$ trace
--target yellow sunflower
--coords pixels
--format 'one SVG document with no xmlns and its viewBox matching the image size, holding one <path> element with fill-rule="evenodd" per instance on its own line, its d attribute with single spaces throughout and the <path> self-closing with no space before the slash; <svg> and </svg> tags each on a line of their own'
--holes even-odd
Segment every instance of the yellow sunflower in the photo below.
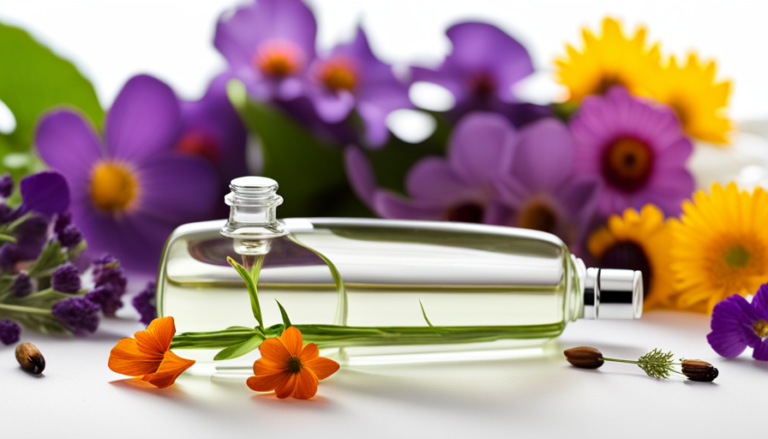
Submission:
<svg viewBox="0 0 768 439">
<path fill-rule="evenodd" d="M 631 208 L 625 210 L 623 216 L 613 215 L 609 218 L 607 224 L 590 235 L 587 245 L 588 251 L 595 260 L 598 267 L 639 270 L 643 272 L 644 292 L 644 310 L 672 306 L 670 298 L 673 292 L 673 277 L 670 267 L 671 258 L 669 251 L 670 232 L 668 224 L 665 220 L 663 212 L 656 206 L 647 204 L 639 212 Z"/>
<path fill-rule="evenodd" d="M 729 135 L 733 128 L 733 122 L 725 115 L 733 83 L 729 80 L 715 82 L 716 66 L 714 61 L 701 62 L 696 54 L 691 53 L 683 66 L 673 55 L 664 67 L 663 74 L 644 84 L 641 93 L 674 108 L 686 132 L 691 136 L 701 140 L 718 144 L 728 144 L 730 140 Z"/>
<path fill-rule="evenodd" d="M 735 183 L 731 183 L 725 188 L 718 184 L 714 184 L 709 195 L 702 191 L 695 193 L 692 201 L 683 202 L 683 214 L 679 220 L 670 220 L 672 239 L 671 254 L 673 258 L 672 269 L 675 277 L 676 301 L 680 307 L 701 312 L 710 313 L 717 302 L 733 294 L 747 295 L 755 293 L 760 285 L 768 281 L 768 194 L 760 187 L 751 192 L 739 191 Z"/>
<path fill-rule="evenodd" d="M 660 54 L 658 44 L 649 47 L 646 41 L 646 28 L 640 27 L 630 39 L 625 35 L 619 22 L 612 18 L 605 18 L 602 23 L 602 34 L 598 37 L 586 28 L 582 29 L 584 47 L 581 53 L 571 45 L 566 45 L 567 55 L 556 60 L 558 81 L 570 89 L 570 102 L 579 102 L 588 95 L 605 93 L 612 85 L 622 85 L 631 92 L 638 92 L 640 87 L 648 81 L 652 81 L 661 73 Z"/>
</svg>

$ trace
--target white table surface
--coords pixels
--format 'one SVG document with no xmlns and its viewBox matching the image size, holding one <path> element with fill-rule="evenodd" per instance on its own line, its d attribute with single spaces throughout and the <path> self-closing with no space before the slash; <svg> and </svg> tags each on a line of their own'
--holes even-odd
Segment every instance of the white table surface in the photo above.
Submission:
<svg viewBox="0 0 768 439">
<path fill-rule="evenodd" d="M 11 347 L 0 347 L 0 437 L 109 438 L 199 437 L 324 438 L 497 437 L 589 437 L 593 438 L 754 437 L 765 434 L 765 394 L 768 387 L 768 363 L 754 361 L 746 354 L 736 359 L 722 359 L 710 349 L 705 337 L 709 330 L 709 316 L 666 311 L 646 313 L 640 321 L 578 321 L 568 326 L 554 355 L 534 358 L 418 365 L 346 367 L 320 384 L 318 395 L 310 401 L 278 400 L 271 394 L 256 394 L 245 385 L 245 378 L 225 379 L 183 374 L 171 388 L 155 389 L 112 372 L 106 367 L 110 350 L 119 339 L 143 328 L 131 318 L 105 320 L 98 332 L 87 339 L 52 337 L 25 332 L 23 340 L 35 343 L 46 357 L 46 371 L 38 378 L 27 374 L 18 367 Z M 610 363 L 595 371 L 572 368 L 559 353 L 563 348 L 589 344 L 602 350 L 607 357 L 634 358 L 655 347 L 673 351 L 677 355 L 711 361 L 721 372 L 715 383 L 690 382 L 677 377 L 661 382 L 648 377 L 636 366 Z"/>
</svg>

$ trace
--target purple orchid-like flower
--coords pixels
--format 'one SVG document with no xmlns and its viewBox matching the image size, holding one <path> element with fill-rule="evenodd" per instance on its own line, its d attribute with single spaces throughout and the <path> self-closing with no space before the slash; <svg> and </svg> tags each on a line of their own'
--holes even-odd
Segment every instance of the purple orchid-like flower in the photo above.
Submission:
<svg viewBox="0 0 768 439">
<path fill-rule="evenodd" d="M 455 25 L 445 31 L 453 46 L 452 51 L 438 68 L 434 69 L 412 67 L 414 81 L 422 81 L 437 84 L 449 90 L 455 98 L 455 106 L 451 113 L 455 120 L 471 111 L 490 111 L 505 115 L 515 126 L 519 127 L 552 114 L 548 108 L 536 105 L 516 102 L 513 92 L 513 86 L 534 71 L 531 59 L 525 47 L 501 29 L 486 23 L 469 22 Z"/>
<path fill-rule="evenodd" d="M 227 96 L 226 87 L 227 83 L 232 76 L 228 72 L 218 76 L 211 82 L 205 95 L 198 101 L 184 101 L 180 102 L 182 126 L 181 134 L 175 146 L 176 150 L 205 158 L 217 168 L 221 181 L 220 187 L 225 190 L 232 179 L 248 174 L 245 158 L 247 139 L 247 132 L 242 122 Z"/>
<path fill-rule="evenodd" d="M 407 85 L 396 78 L 390 66 L 377 59 L 370 48 L 367 38 L 362 28 L 358 28 L 354 41 L 336 46 L 327 57 L 316 59 L 310 67 L 309 75 L 312 86 L 308 94 L 318 115 L 324 122 L 332 124 L 340 122 L 347 118 L 355 107 L 366 127 L 366 142 L 373 147 L 384 145 L 389 136 L 389 132 L 385 124 L 386 115 L 397 109 L 411 108 Z"/>
<path fill-rule="evenodd" d="M 543 231 L 555 234 L 572 247 L 581 239 L 584 227 L 591 220 L 600 192 L 600 181 L 592 176 L 576 176 L 573 171 L 574 147 L 571 135 L 566 125 L 555 119 L 545 119 L 533 123 L 520 130 L 516 144 L 502 159 L 501 170 L 494 180 L 494 186 L 504 207 L 498 217 L 509 219 L 506 225 Z"/>
<path fill-rule="evenodd" d="M 301 0 L 259 0 L 251 4 L 240 7 L 232 13 L 222 17 L 217 24 L 214 45 L 226 59 L 234 76 L 242 80 L 251 96 L 261 100 L 279 99 L 290 100 L 302 95 L 306 90 L 305 74 L 315 57 L 315 42 L 317 26 L 313 14 Z"/>
<path fill-rule="evenodd" d="M 141 75 L 128 80 L 106 117 L 103 141 L 92 127 L 80 114 L 67 110 L 56 110 L 43 117 L 37 129 L 36 142 L 38 152 L 45 163 L 65 176 L 72 195 L 71 216 L 88 242 L 90 254 L 114 253 L 128 268 L 152 272 L 156 269 L 164 241 L 175 226 L 199 218 L 210 210 L 218 193 L 216 172 L 207 161 L 174 150 L 182 130 L 180 105 L 172 90 L 165 84 L 151 76 Z"/>
<path fill-rule="evenodd" d="M 371 166 L 362 152 L 354 148 L 348 148 L 346 156 L 347 171 L 354 190 L 360 198 L 378 215 L 388 218 L 496 223 L 504 221 L 498 215 L 500 206 L 492 184 L 493 177 L 506 150 L 514 147 L 516 134 L 514 129 L 504 117 L 493 113 L 474 113 L 463 118 L 456 127 L 448 147 L 448 158 L 428 157 L 416 163 L 408 172 L 405 184 L 410 200 L 388 191 L 378 188 Z"/>
<path fill-rule="evenodd" d="M 678 215 L 681 211 L 681 202 L 690 196 L 695 186 L 694 178 L 684 165 L 692 153 L 692 144 L 685 136 L 680 123 L 672 110 L 631 96 L 623 87 L 613 87 L 603 96 L 590 97 L 584 100 L 577 114 L 571 121 L 571 129 L 577 145 L 576 165 L 578 173 L 597 176 L 603 181 L 603 189 L 598 207 L 603 215 L 619 213 L 630 207 L 638 209 L 649 203 L 657 205 L 668 215 Z"/>
<path fill-rule="evenodd" d="M 713 310 L 711 324 L 712 331 L 707 335 L 707 339 L 712 348 L 721 356 L 731 358 L 738 356 L 748 347 L 753 348 L 753 358 L 763 361 L 768 361 L 768 284 L 762 284 L 750 303 L 740 295 L 733 295 L 718 303 Z"/>
</svg>

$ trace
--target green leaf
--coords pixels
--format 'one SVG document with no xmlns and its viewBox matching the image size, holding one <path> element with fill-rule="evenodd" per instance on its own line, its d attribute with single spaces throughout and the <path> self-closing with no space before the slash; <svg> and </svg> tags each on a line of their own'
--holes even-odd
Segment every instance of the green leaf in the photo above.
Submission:
<svg viewBox="0 0 768 439">
<path fill-rule="evenodd" d="M 280 217 L 325 216 L 335 213 L 341 210 L 366 212 L 354 195 L 347 182 L 343 159 L 343 145 L 334 145 L 322 142 L 282 111 L 267 104 L 249 99 L 243 84 L 236 80 L 231 80 L 227 88 L 230 99 L 249 129 L 260 138 L 264 159 L 264 175 L 274 179 L 280 184 L 280 193 L 286 201 L 280 208 Z"/>
<path fill-rule="evenodd" d="M 32 143 L 34 131 L 38 117 L 44 112 L 54 107 L 62 105 L 76 108 L 83 113 L 97 126 L 101 125 L 104 114 L 92 85 L 78 70 L 72 63 L 58 56 L 35 40 L 25 31 L 16 27 L 0 24 L 0 94 L 0 101 L 4 102 L 13 114 L 16 121 L 16 128 L 13 133 L 2 137 L 0 144 L 0 155 L 5 156 L 9 151 L 27 151 Z"/>
<path fill-rule="evenodd" d="M 258 348 L 266 338 L 261 334 L 257 334 L 241 343 L 226 348 L 222 350 L 214 357 L 214 361 L 226 360 L 236 358 L 246 354 Z"/>
<path fill-rule="evenodd" d="M 15 237 L 9 235 L 1 234 L 0 235 L 0 242 L 7 242 L 16 243 L 17 241 Z"/>
<path fill-rule="evenodd" d="M 275 299 L 279 307 L 285 330 L 286 329 L 292 325 L 286 311 L 279 301 Z"/>
<path fill-rule="evenodd" d="M 422 313 L 423 316 L 426 322 L 430 327 L 434 327 L 434 326 L 431 322 L 427 316 L 422 302 L 419 300 L 420 305 Z"/>
<path fill-rule="evenodd" d="M 254 317 L 258 321 L 260 330 L 263 332 L 264 328 L 257 289 L 257 282 L 252 275 L 246 268 L 230 257 L 227 257 L 227 260 L 231 266 L 235 269 L 245 282 L 248 291 Z M 260 267 L 264 257 L 263 255 L 258 257 L 257 262 L 258 267 Z M 258 272 L 256 272 L 256 278 L 258 278 Z"/>
<path fill-rule="evenodd" d="M 66 262 L 66 255 L 62 252 L 62 248 L 59 242 L 54 240 L 46 243 L 39 257 L 28 271 L 30 275 L 38 277 L 46 275 L 60 265 Z"/>
</svg>

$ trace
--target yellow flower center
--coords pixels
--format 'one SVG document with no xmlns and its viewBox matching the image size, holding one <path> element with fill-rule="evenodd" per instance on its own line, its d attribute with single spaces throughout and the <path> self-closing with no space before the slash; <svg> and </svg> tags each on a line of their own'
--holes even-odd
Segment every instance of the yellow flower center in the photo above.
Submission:
<svg viewBox="0 0 768 439">
<path fill-rule="evenodd" d="M 558 224 L 557 214 L 550 208 L 544 204 L 536 202 L 530 204 L 523 209 L 519 215 L 518 226 L 524 228 L 532 229 L 550 233 L 554 233 Z"/>
<path fill-rule="evenodd" d="M 109 161 L 101 161 L 93 168 L 89 188 L 89 192 L 92 203 L 95 207 L 101 210 L 113 212 L 127 210 L 138 195 L 138 187 L 136 178 L 127 165 L 119 162 Z"/>
<path fill-rule="evenodd" d="M 725 252 L 724 257 L 726 264 L 731 267 L 739 268 L 744 267 L 749 263 L 750 259 L 750 254 L 744 247 L 739 244 L 736 244 Z"/>
<path fill-rule="evenodd" d="M 753 329 L 756 335 L 761 338 L 765 338 L 768 334 L 768 321 L 760 319 L 755 322 L 753 326 Z"/>
<path fill-rule="evenodd" d="M 304 61 L 304 57 L 301 49 L 291 42 L 282 40 L 269 40 L 260 45 L 254 58 L 253 63 L 264 75 L 272 77 L 284 77 L 295 73 L 303 67 Z"/>
<path fill-rule="evenodd" d="M 348 60 L 341 58 L 338 58 L 325 61 L 320 66 L 318 75 L 321 83 L 330 90 L 335 91 L 345 90 L 350 91 L 354 90 L 357 84 L 357 76 L 355 66 Z"/>
<path fill-rule="evenodd" d="M 611 142 L 603 152 L 603 174 L 611 185 L 628 192 L 634 191 L 642 187 L 650 177 L 653 164 L 653 155 L 651 150 L 645 143 L 631 137 L 624 137 Z"/>
<path fill-rule="evenodd" d="M 295 374 L 299 373 L 302 370 L 303 366 L 301 361 L 299 357 L 295 356 L 293 356 L 289 358 L 287 365 L 287 369 L 290 373 Z"/>
</svg>

